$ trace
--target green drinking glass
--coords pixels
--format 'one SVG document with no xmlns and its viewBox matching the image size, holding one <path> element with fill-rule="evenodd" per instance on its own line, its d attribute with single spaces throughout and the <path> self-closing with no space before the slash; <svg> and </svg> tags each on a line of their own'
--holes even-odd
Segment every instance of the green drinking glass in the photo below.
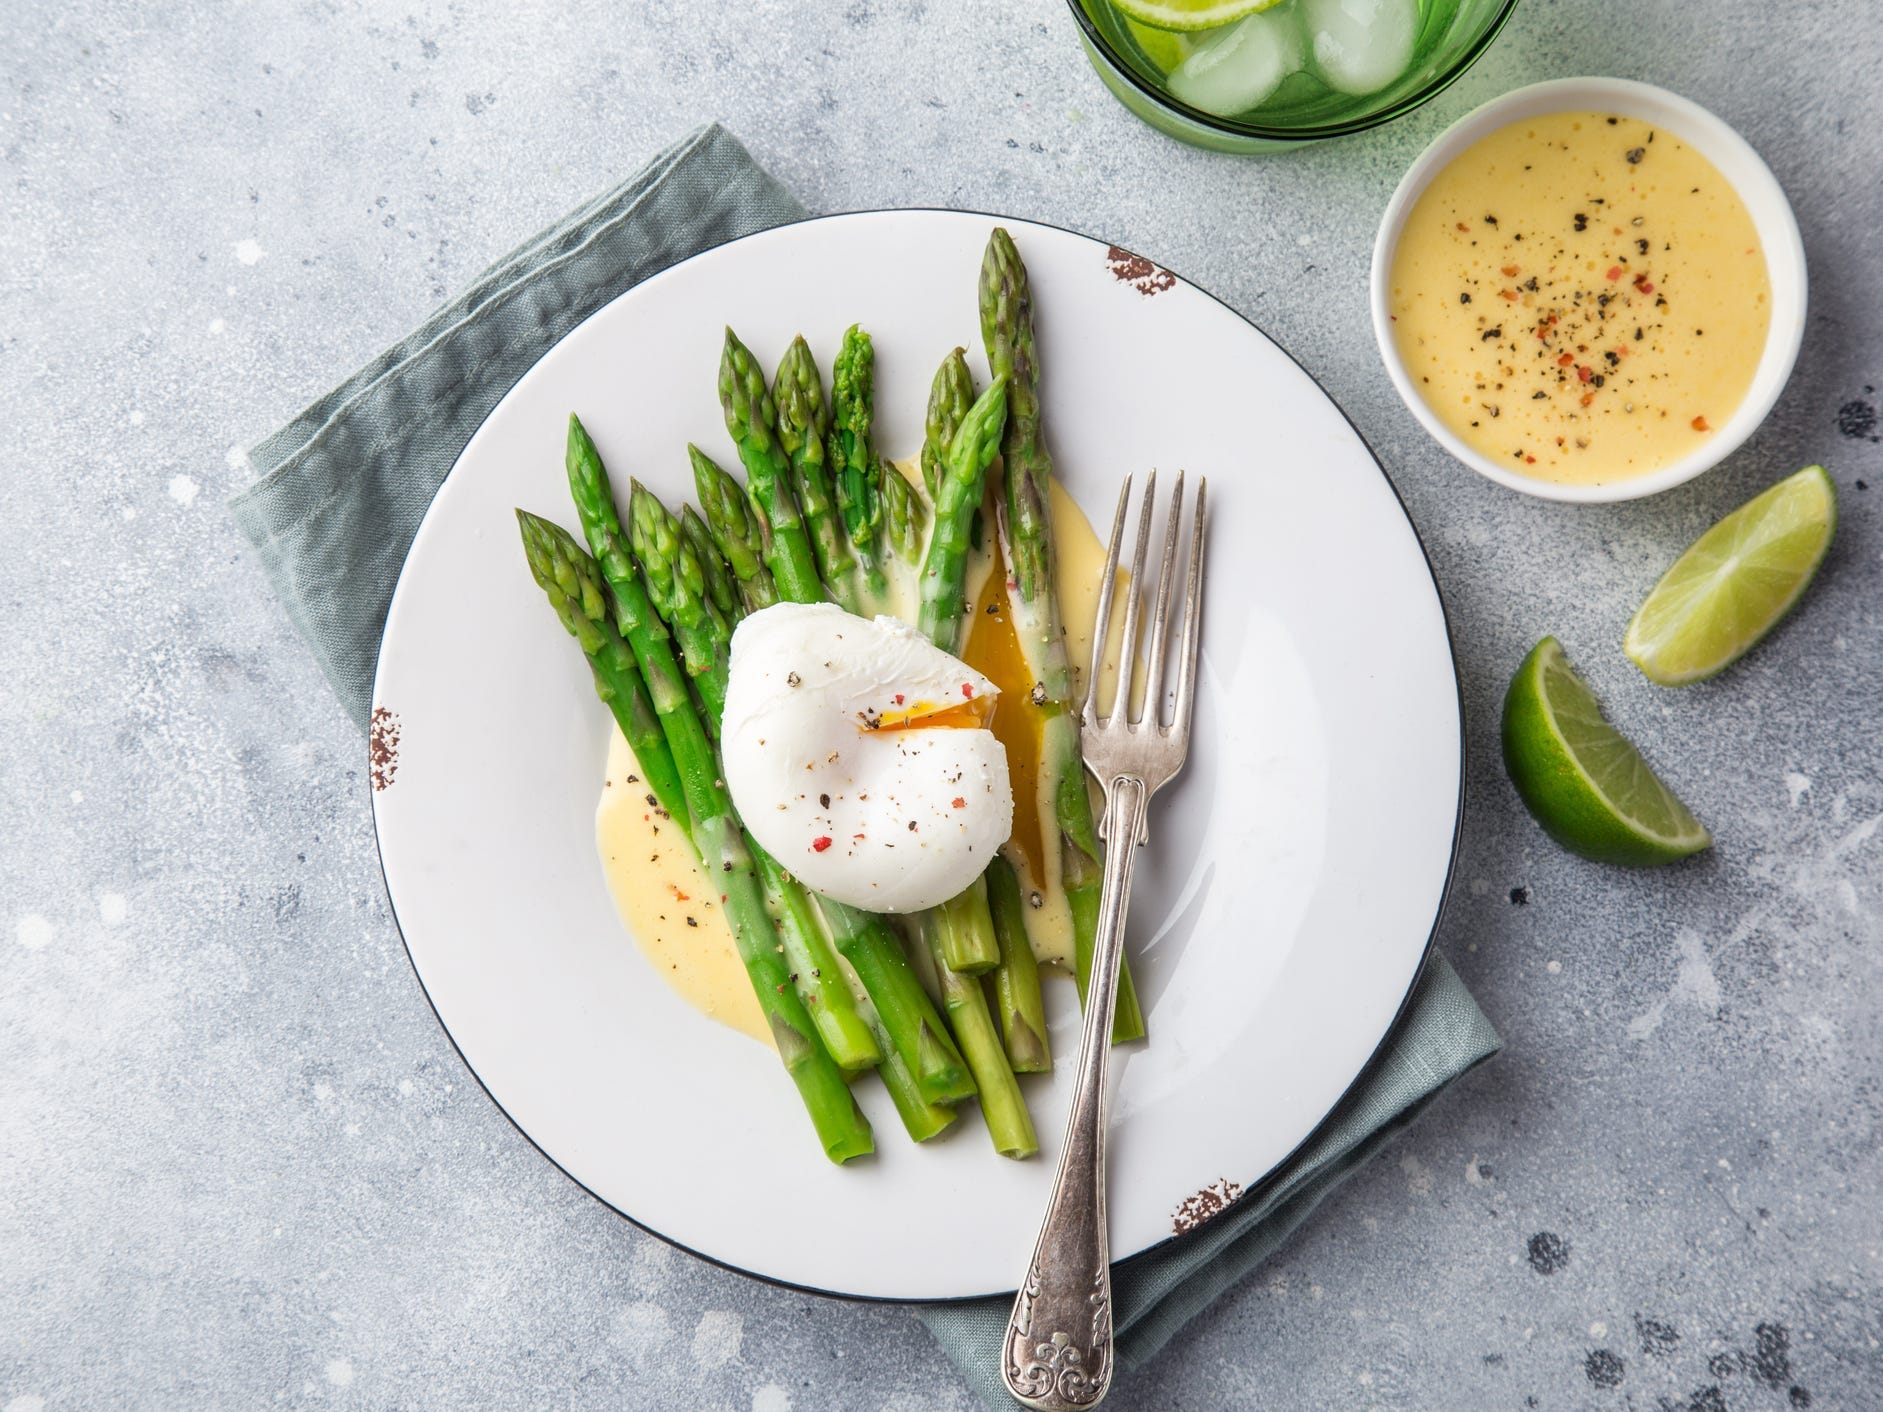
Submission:
<svg viewBox="0 0 1883 1412">
<path fill-rule="evenodd" d="M 1233 153 L 1273 152 L 1371 128 L 1419 107 L 1453 82 L 1488 48 L 1512 13 L 1518 0 L 1284 0 L 1205 29 L 1176 28 L 1212 18 L 1197 11 L 1193 0 L 1068 0 L 1088 56 L 1104 83 L 1127 108 L 1152 126 L 1191 145 Z M 1237 8 L 1226 3 L 1212 6 L 1217 15 Z"/>
</svg>

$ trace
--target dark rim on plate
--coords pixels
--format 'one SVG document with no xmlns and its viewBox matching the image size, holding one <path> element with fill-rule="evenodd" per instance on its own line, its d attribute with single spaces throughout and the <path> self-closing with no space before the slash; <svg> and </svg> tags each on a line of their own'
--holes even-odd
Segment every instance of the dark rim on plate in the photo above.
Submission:
<svg viewBox="0 0 1883 1412">
<path fill-rule="evenodd" d="M 1368 115 L 1336 123 L 1294 128 L 1271 127 L 1212 114 L 1189 105 L 1147 79 L 1136 66 L 1097 26 L 1079 0 L 1066 0 L 1085 40 L 1113 72 L 1132 85 L 1150 102 L 1194 124 L 1229 137 L 1288 143 L 1306 143 L 1365 131 L 1407 114 L 1437 96 L 1475 65 L 1507 23 L 1519 0 L 1507 0 L 1479 35 L 1446 71 L 1415 92 Z"/>
<path fill-rule="evenodd" d="M 1375 1072 L 1405 1018 L 1413 996 L 1429 966 L 1457 868 L 1461 845 L 1466 786 L 1464 721 L 1461 679 L 1449 615 L 1427 548 L 1402 498 L 1376 453 L 1346 411 L 1297 358 L 1241 312 L 1207 290 L 1177 275 L 1180 280 L 1236 317 L 1293 362 L 1342 416 L 1394 497 L 1426 567 L 1440 611 L 1452 673 L 1459 738 L 1458 800 L 1443 882 L 1433 920 L 1405 991 L 1377 1044 L 1343 1090 L 1296 1145 L 1264 1172 L 1245 1184 L 1242 1193 L 1212 1217 L 1212 1223 L 1246 1203 L 1266 1196 L 1276 1176 L 1318 1137 L 1362 1083 Z M 369 788 L 367 797 L 387 904 L 416 981 L 455 1054 L 489 1100 L 524 1139 L 562 1175 L 602 1206 L 648 1235 L 719 1268 L 784 1289 L 841 1301 L 903 1305 L 954 1304 L 1014 1294 L 1011 1288 L 965 1295 L 926 1297 L 863 1295 L 804 1284 L 755 1271 L 696 1249 L 661 1232 L 601 1196 L 560 1164 L 499 1101 L 465 1054 L 427 988 L 410 949 L 385 867 L 375 796 Z M 963 215 L 994 222 L 1036 226 L 1104 245 L 1113 244 L 1081 231 L 1030 218 L 948 208 L 874 208 L 812 216 L 749 233 L 701 251 L 638 282 L 644 284 L 700 256 L 789 227 L 874 215 L 921 214 Z M 462 459 L 462 448 L 414 531 L 413 544 L 423 531 L 442 490 Z M 1175 1233 L 1113 1264 L 1121 1267 L 1162 1249 L 1185 1235 Z M 629 286 L 564 335 L 567 339 L 639 285 Z M 409 544 L 389 605 L 396 604 L 411 555 Z M 383 627 L 374 672 L 374 703 L 378 703 L 379 658 L 383 658 L 385 631 Z M 509 395 L 508 389 L 485 418 L 486 423 Z"/>
</svg>

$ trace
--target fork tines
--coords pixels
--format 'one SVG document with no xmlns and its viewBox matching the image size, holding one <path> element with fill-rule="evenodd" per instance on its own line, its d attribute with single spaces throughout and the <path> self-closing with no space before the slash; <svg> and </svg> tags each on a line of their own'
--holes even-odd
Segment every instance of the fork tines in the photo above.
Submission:
<svg viewBox="0 0 1883 1412">
<path fill-rule="evenodd" d="M 1171 602 L 1184 509 L 1184 473 L 1179 470 L 1169 506 L 1155 596 L 1150 609 L 1150 637 L 1142 655 L 1146 676 L 1142 703 L 1133 717 L 1132 687 L 1139 659 L 1142 588 L 1153 517 L 1156 471 L 1147 474 L 1140 500 L 1130 574 L 1124 590 L 1125 604 L 1117 688 L 1109 713 L 1100 715 L 1102 673 L 1118 581 L 1124 525 L 1132 498 L 1132 477 L 1126 478 L 1118 500 L 1101 587 L 1083 715 L 1086 731 L 1139 730 L 1150 724 L 1162 734 L 1187 733 L 1192 710 L 1200 624 L 1199 612 L 1204 560 L 1207 479 L 1198 479 L 1187 571 L 1183 591 L 1183 619 L 1177 646 L 1179 656 L 1177 686 L 1167 724 L 1163 717 L 1163 687 Z"/>
</svg>

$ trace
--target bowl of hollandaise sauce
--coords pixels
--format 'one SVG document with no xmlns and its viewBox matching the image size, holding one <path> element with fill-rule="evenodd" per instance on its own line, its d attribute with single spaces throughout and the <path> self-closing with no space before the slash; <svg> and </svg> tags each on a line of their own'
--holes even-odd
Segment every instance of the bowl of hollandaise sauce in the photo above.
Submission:
<svg viewBox="0 0 1883 1412">
<path fill-rule="evenodd" d="M 1408 406 L 1432 436 L 1463 464 L 1515 490 L 1560 501 L 1612 501 L 1656 493 L 1705 472 L 1745 441 L 1770 411 L 1793 369 L 1805 324 L 1806 274 L 1802 242 L 1789 202 L 1764 161 L 1732 128 L 1697 104 L 1655 86 L 1619 79 L 1581 78 L 1544 82 L 1508 94 L 1471 113 L 1438 138 L 1408 171 L 1388 204 L 1373 252 L 1371 310 L 1386 369 Z"/>
</svg>

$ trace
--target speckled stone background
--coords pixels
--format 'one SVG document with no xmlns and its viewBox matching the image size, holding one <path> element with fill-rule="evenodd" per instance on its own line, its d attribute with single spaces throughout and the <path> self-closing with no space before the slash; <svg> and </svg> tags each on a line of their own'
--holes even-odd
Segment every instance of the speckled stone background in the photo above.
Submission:
<svg viewBox="0 0 1883 1412">
<path fill-rule="evenodd" d="M 368 815 L 364 745 L 285 622 L 222 505 L 250 476 L 243 450 L 507 249 L 702 119 L 721 117 L 814 209 L 956 204 L 1064 223 L 1148 252 L 1254 316 L 1332 390 L 1378 450 L 1431 549 L 1459 646 L 1472 761 L 1463 861 L 1441 940 L 1509 1044 L 1321 1210 L 1291 1246 L 1114 1394 L 1119 1407 L 1749 1409 L 1883 1407 L 1882 773 L 1878 393 L 1883 377 L 1882 37 L 1866 4 L 1527 2 L 1479 69 L 1427 109 L 1383 131 L 1279 160 L 1235 160 L 1181 149 L 1117 109 L 1085 65 L 1057 0 L 933 4 L 266 0 L 9 0 L 0 19 L 0 1075 L 0 1409 L 336 1407 L 952 1408 L 968 1397 L 906 1310 L 825 1302 L 753 1283 L 669 1250 L 583 1196 L 515 1132 L 463 1071 L 413 979 L 384 901 Z M 1644 504 L 1583 510 L 1520 499 L 1445 462 L 1393 397 L 1371 345 L 1362 292 L 1373 226 L 1398 173 L 1444 123 L 1521 82 L 1588 71 L 1668 83 L 1739 125 L 1791 192 L 1809 249 L 1814 307 L 1797 375 L 1768 426 L 1713 475 Z M 1622 722 L 1718 835 L 1711 855 L 1654 875 L 1608 871 L 1560 854 L 1522 814 L 1495 758 L 1496 705 L 1511 668 L 1543 632 L 1557 632 Z M 1646 684 L 1617 650 L 1627 614 L 1681 544 L 1758 487 L 1813 459 L 1830 464 L 1843 496 L 1839 540 L 1815 589 L 1774 641 L 1717 682 L 1672 694 Z"/>
</svg>

